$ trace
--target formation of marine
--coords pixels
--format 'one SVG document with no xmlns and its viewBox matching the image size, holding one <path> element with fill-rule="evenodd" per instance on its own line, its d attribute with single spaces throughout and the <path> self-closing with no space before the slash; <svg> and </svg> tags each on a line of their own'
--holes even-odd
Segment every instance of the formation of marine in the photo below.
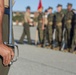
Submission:
<svg viewBox="0 0 76 75">
<path fill-rule="evenodd" d="M 39 42 L 38 46 L 41 47 L 45 47 L 53 49 L 56 49 L 62 51 L 73 52 L 75 51 L 76 43 L 76 38 L 75 40 L 76 36 L 76 27 L 75 29 L 76 25 L 76 10 L 73 10 L 72 8 L 72 4 L 70 3 L 68 3 L 66 11 L 66 13 L 65 13 L 61 10 L 63 9 L 61 4 L 58 4 L 57 8 L 57 12 L 53 14 L 53 9 L 54 8 L 50 7 L 43 13 L 43 8 L 39 10 L 38 11 L 38 17 L 36 17 L 36 21 L 34 20 L 35 21 L 33 22 L 38 22 L 37 29 L 38 30 Z M 45 41 L 49 42 L 48 43 L 48 45 L 47 45 Z"/>
<path fill-rule="evenodd" d="M 73 4 L 69 3 L 68 2 L 66 12 L 63 11 L 63 8 L 61 4 L 58 4 L 56 8 L 57 8 L 57 10 L 54 14 L 53 12 L 53 8 L 51 7 L 50 6 L 47 10 L 46 9 L 44 13 L 43 11 L 43 7 L 40 7 L 37 12 L 34 13 L 34 18 L 33 16 L 34 23 L 33 21 L 34 26 L 36 26 L 37 27 L 36 34 L 35 44 L 39 47 L 45 47 L 50 48 L 56 50 L 54 49 L 67 52 L 72 52 L 70 53 L 76 52 L 75 50 L 76 46 L 76 38 L 75 40 L 76 36 L 76 30 L 75 32 L 76 28 L 75 30 L 76 25 L 75 27 L 76 23 L 76 10 L 72 9 L 72 5 Z M 32 9 L 28 6 L 26 9 L 26 11 L 24 17 L 24 23 L 23 27 L 24 25 L 24 30 L 22 35 L 19 41 L 20 44 L 23 44 L 23 41 L 26 34 L 27 36 L 28 44 L 31 44 L 30 31 L 29 23 L 31 22 L 30 19 L 30 9 Z M 38 40 L 39 38 L 39 42 Z"/>
</svg>

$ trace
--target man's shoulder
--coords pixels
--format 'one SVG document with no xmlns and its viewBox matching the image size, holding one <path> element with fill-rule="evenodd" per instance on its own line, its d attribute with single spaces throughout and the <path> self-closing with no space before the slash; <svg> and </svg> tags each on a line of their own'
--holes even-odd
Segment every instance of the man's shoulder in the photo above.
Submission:
<svg viewBox="0 0 76 75">
<path fill-rule="evenodd" d="M 44 16 L 44 15 L 43 11 L 42 13 L 39 13 L 39 17 Z"/>
<path fill-rule="evenodd" d="M 25 17 L 30 17 L 30 13 L 26 12 L 24 14 Z"/>
<path fill-rule="evenodd" d="M 61 12 L 62 17 L 64 17 L 64 12 Z"/>
<path fill-rule="evenodd" d="M 53 12 L 52 14 L 48 14 L 48 17 L 53 17 L 54 16 Z"/>
<path fill-rule="evenodd" d="M 25 12 L 25 15 L 28 15 L 26 16 L 31 15 L 27 12 Z"/>
</svg>

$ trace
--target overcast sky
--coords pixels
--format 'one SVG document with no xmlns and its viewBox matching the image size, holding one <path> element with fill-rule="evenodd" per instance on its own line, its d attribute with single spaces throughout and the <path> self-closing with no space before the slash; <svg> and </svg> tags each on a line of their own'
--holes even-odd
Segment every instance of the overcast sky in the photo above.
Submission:
<svg viewBox="0 0 76 75">
<path fill-rule="evenodd" d="M 32 7 L 31 8 L 31 10 L 32 12 L 37 10 L 38 5 L 39 1 L 40 0 L 14 0 L 16 1 L 14 7 L 13 5 L 13 10 L 16 11 L 25 11 L 25 8 L 28 6 Z M 56 9 L 57 4 L 62 4 L 64 9 L 65 8 L 66 8 L 67 3 L 72 3 L 73 4 L 73 8 L 76 9 L 76 0 L 42 0 L 43 5 L 44 9 L 44 10 L 48 8 L 50 6 L 52 6 L 54 9 L 55 11 Z"/>
</svg>

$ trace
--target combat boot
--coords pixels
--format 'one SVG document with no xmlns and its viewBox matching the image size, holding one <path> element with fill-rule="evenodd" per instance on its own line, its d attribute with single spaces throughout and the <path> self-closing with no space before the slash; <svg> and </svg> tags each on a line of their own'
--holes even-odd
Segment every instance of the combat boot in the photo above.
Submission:
<svg viewBox="0 0 76 75">
<path fill-rule="evenodd" d="M 62 51 L 64 52 L 69 52 L 69 49 L 67 48 Z"/>
<path fill-rule="evenodd" d="M 43 47 L 43 44 L 39 44 L 38 47 Z"/>
<path fill-rule="evenodd" d="M 76 51 L 73 51 L 73 54 L 76 54 Z"/>
</svg>

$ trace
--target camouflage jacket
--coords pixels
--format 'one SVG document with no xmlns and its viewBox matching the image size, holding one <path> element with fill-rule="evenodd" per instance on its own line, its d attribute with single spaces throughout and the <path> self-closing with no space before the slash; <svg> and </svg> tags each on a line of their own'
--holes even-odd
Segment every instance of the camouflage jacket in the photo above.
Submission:
<svg viewBox="0 0 76 75">
<path fill-rule="evenodd" d="M 35 17 L 33 18 L 34 22 L 38 22 L 38 17 Z"/>
<path fill-rule="evenodd" d="M 53 24 L 54 16 L 54 14 L 49 14 L 47 20 L 48 18 L 48 22 L 49 26 L 51 24 Z"/>
<path fill-rule="evenodd" d="M 64 15 L 62 12 L 58 13 L 58 11 L 55 15 L 55 22 L 57 23 L 62 22 Z"/>
<path fill-rule="evenodd" d="M 67 11 L 64 18 L 64 22 L 65 24 L 68 23 L 72 23 L 73 13 L 72 11 Z"/>
<path fill-rule="evenodd" d="M 43 22 L 44 14 L 43 13 L 39 13 L 38 19 L 38 23 L 42 23 Z"/>
</svg>

